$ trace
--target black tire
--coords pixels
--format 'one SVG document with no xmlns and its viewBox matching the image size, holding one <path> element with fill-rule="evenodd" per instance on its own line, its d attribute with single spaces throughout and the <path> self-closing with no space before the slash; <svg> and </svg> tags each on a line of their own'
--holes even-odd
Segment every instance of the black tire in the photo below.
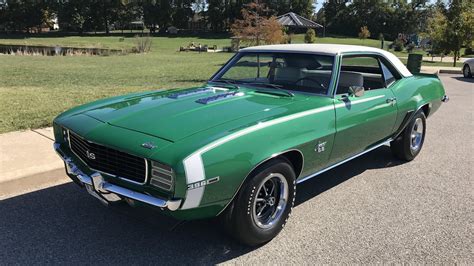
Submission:
<svg viewBox="0 0 474 266">
<path fill-rule="evenodd" d="M 464 65 L 463 70 L 463 76 L 466 78 L 471 78 L 472 76 L 472 72 L 469 66 L 470 65 L 465 64 L 467 65 Z"/>
<path fill-rule="evenodd" d="M 245 245 L 254 246 L 263 244 L 271 240 L 278 235 L 286 223 L 294 204 L 296 189 L 295 173 L 290 163 L 286 160 L 278 158 L 261 165 L 252 173 L 243 185 L 231 204 L 228 207 L 222 215 L 222 221 L 227 232 L 236 239 Z M 284 208 L 274 217 L 278 217 L 268 226 L 258 218 L 256 211 L 261 209 L 261 213 L 267 208 L 266 212 L 271 212 L 273 205 L 269 205 L 268 200 L 261 204 L 263 192 L 269 192 L 261 186 L 268 188 L 268 182 L 273 183 L 275 191 L 283 186 L 285 181 L 282 181 L 282 176 L 286 181 L 287 198 Z M 281 195 L 273 199 L 274 204 L 280 204 L 280 199 L 285 198 Z M 261 207 L 262 204 L 267 206 Z M 272 215 L 268 218 L 271 220 Z M 259 202 L 256 202 L 258 197 Z"/>
<path fill-rule="evenodd" d="M 423 111 L 419 110 L 410 122 L 402 132 L 395 140 L 390 143 L 391 150 L 394 155 L 401 160 L 410 161 L 414 159 L 418 155 L 422 148 L 424 142 L 426 130 L 426 117 Z M 422 129 L 420 130 L 420 125 L 422 125 Z M 411 136 L 415 134 L 415 138 Z M 420 133 L 421 135 L 417 134 Z"/>
</svg>

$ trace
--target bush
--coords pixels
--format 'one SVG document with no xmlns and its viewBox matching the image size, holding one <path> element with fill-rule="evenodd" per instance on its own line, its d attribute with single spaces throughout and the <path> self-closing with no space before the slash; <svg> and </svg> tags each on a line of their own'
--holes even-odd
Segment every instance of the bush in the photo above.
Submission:
<svg viewBox="0 0 474 266">
<path fill-rule="evenodd" d="M 309 28 L 311 29 L 308 29 L 304 37 L 305 44 L 306 43 L 315 43 L 316 41 L 316 34 L 314 30 L 314 29 Z"/>
<path fill-rule="evenodd" d="M 412 43 L 411 43 L 407 45 L 406 48 L 407 52 L 410 53 L 412 52 L 415 47 L 416 46 Z"/>
<path fill-rule="evenodd" d="M 360 28 L 360 31 L 358 35 L 360 39 L 366 39 L 370 37 L 371 35 L 371 34 L 367 26 L 364 26 Z"/>
<path fill-rule="evenodd" d="M 152 40 L 149 36 L 144 36 L 146 37 L 141 36 L 141 37 L 137 35 L 136 37 L 135 35 L 135 47 L 133 47 L 134 52 L 141 53 L 145 53 L 150 51 L 151 50 L 151 46 Z"/>
<path fill-rule="evenodd" d="M 404 46 L 403 42 L 399 39 L 396 39 L 393 44 L 393 47 L 394 51 L 401 52 L 399 51 L 403 51 Z"/>
<path fill-rule="evenodd" d="M 473 48 L 471 47 L 467 47 L 465 50 L 464 55 L 473 55 L 474 53 Z"/>
</svg>

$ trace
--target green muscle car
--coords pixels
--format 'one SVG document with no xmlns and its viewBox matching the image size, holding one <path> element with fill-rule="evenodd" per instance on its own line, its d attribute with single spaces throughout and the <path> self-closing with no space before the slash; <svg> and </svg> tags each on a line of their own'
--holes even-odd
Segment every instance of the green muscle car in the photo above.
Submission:
<svg viewBox="0 0 474 266">
<path fill-rule="evenodd" d="M 61 114 L 54 120 L 55 150 L 64 161 L 68 177 L 105 204 L 124 201 L 133 206 L 142 205 L 155 207 L 176 218 L 186 220 L 206 218 L 219 216 L 230 233 L 245 244 L 256 245 L 268 242 L 279 233 L 289 217 L 296 196 L 296 185 L 382 145 L 390 144 L 394 156 L 409 162 L 418 155 L 423 145 L 426 131 L 426 118 L 434 114 L 448 98 L 440 81 L 435 75 L 411 74 L 396 56 L 386 51 L 370 47 L 320 44 L 254 46 L 239 51 L 203 86 L 193 88 L 139 93 L 100 100 L 74 108 Z"/>
</svg>

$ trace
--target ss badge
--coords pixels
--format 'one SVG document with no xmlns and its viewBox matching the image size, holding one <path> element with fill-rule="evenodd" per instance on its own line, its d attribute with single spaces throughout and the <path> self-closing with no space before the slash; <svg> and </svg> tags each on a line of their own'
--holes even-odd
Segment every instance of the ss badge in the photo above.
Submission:
<svg viewBox="0 0 474 266">
<path fill-rule="evenodd" d="M 325 151 L 325 146 L 327 142 L 323 142 L 319 141 L 315 148 L 315 152 L 316 150 L 319 154 L 320 153 Z"/>
</svg>

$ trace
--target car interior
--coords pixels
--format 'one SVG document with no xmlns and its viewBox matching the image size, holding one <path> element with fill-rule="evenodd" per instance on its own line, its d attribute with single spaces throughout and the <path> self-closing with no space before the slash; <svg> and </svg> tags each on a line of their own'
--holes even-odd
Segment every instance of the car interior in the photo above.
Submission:
<svg viewBox="0 0 474 266">
<path fill-rule="evenodd" d="M 333 57 L 322 55 L 298 54 L 276 54 L 250 55 L 243 57 L 229 69 L 229 71 L 222 76 L 227 79 L 233 79 L 248 83 L 271 84 L 279 85 L 288 90 L 310 93 L 327 94 L 332 76 L 333 68 Z M 341 70 L 336 94 L 347 94 L 351 86 L 363 87 L 365 91 L 384 88 L 397 78 L 387 66 L 375 56 L 345 56 L 342 61 Z M 254 73 L 257 72 L 256 78 Z"/>
</svg>

